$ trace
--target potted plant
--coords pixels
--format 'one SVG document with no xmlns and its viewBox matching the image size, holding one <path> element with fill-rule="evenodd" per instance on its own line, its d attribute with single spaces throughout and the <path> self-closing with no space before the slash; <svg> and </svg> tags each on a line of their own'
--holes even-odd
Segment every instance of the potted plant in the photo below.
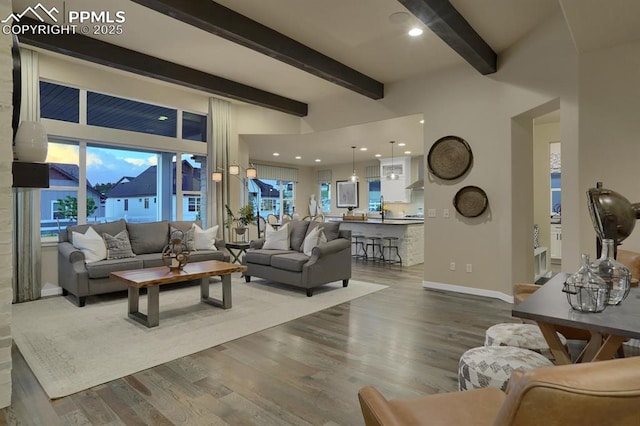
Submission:
<svg viewBox="0 0 640 426">
<path fill-rule="evenodd" d="M 238 237 L 243 236 L 246 232 L 248 224 L 254 224 L 256 219 L 254 211 L 254 207 L 252 203 L 247 204 L 239 209 L 237 215 L 234 215 L 229 206 L 225 204 L 225 208 L 227 213 L 227 217 L 225 224 L 227 228 L 233 228 Z"/>
</svg>

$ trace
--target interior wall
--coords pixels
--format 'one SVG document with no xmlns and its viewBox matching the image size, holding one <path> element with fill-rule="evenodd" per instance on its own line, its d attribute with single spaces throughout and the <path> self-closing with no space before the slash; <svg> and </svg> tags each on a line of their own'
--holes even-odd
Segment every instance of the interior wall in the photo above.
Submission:
<svg viewBox="0 0 640 426">
<path fill-rule="evenodd" d="M 275 114 L 254 110 L 259 117 L 244 120 L 245 116 L 239 112 L 235 116 L 236 134 L 243 132 L 264 133 L 256 123 L 269 127 L 276 121 L 279 133 L 314 130 L 337 127 L 423 112 L 425 119 L 425 153 L 439 137 L 449 134 L 461 136 L 469 142 L 474 152 L 474 165 L 467 175 L 451 183 L 426 178 L 424 209 L 436 208 L 438 216 L 425 222 L 426 251 L 425 280 L 500 291 L 509 294 L 514 272 L 504 272 L 504 263 L 513 264 L 513 258 L 529 256 L 526 248 L 513 246 L 512 224 L 511 157 L 511 129 L 510 118 L 559 96 L 563 109 L 562 137 L 564 152 L 576 155 L 573 167 L 577 174 L 577 107 L 573 106 L 576 94 L 577 57 L 562 16 L 558 13 L 502 55 L 498 73 L 483 77 L 466 64 L 425 76 L 387 85 L 385 99 L 376 102 L 351 93 L 340 99 L 328 99 L 314 104 L 309 116 L 304 118 L 301 128 L 298 119 L 278 116 L 281 120 L 271 120 Z M 442 217 L 443 208 L 452 209 L 451 201 L 456 191 L 467 184 L 479 185 L 488 193 L 490 206 L 488 212 L 480 218 L 468 219 L 454 214 L 448 219 Z M 577 196 L 568 195 L 568 201 L 563 199 L 563 213 L 579 212 Z M 572 238 L 577 240 L 579 225 L 573 231 L 563 223 L 563 247 L 570 246 Z M 448 270 L 449 261 L 474 264 L 474 273 Z M 575 117 L 569 117 L 565 126 L 565 110 Z M 92 71 L 84 73 L 84 78 L 93 75 Z M 563 166 L 571 167 L 571 161 L 565 161 Z M 345 177 L 351 174 L 347 165 Z M 570 177 L 564 183 L 571 185 Z M 429 241 L 439 241 L 437 246 Z"/>
<path fill-rule="evenodd" d="M 550 202 L 550 142 L 560 142 L 560 123 L 551 123 L 537 124 L 534 120 L 533 133 L 533 171 L 534 181 L 533 185 L 534 189 L 534 224 L 537 224 L 539 229 L 539 240 L 540 246 L 550 249 L 550 213 L 551 209 Z"/>
<path fill-rule="evenodd" d="M 523 272 L 513 267 L 517 258 L 533 263 L 531 237 L 515 240 L 513 233 L 513 219 L 531 215 L 526 235 L 531 235 L 532 211 L 512 211 L 513 197 L 512 186 L 521 182 L 513 182 L 511 118 L 557 98 L 564 113 L 572 116 L 563 127 L 562 141 L 577 148 L 577 83 L 577 55 L 562 14 L 559 12 L 501 55 L 498 73 L 484 77 L 466 64 L 386 86 L 385 99 L 378 101 L 356 100 L 349 96 L 343 103 L 331 98 L 331 105 L 314 105 L 310 115 L 304 119 L 305 126 L 316 129 L 332 121 L 345 125 L 417 113 L 424 114 L 424 153 L 439 138 L 446 135 L 457 135 L 468 141 L 474 153 L 473 166 L 467 174 L 454 181 L 438 180 L 425 171 L 424 210 L 436 208 L 437 218 L 425 218 L 425 256 L 424 281 L 444 283 L 511 294 L 512 283 Z M 455 193 L 465 185 L 476 185 L 484 189 L 489 199 L 489 211 L 477 218 L 464 218 L 454 212 L 452 202 Z M 449 262 L 473 265 L 473 273 L 466 273 L 463 268 L 449 271 Z M 568 231 L 567 239 L 577 238 L 577 229 Z M 442 211 L 446 208 L 452 212 L 451 218 L 444 218 Z M 571 211 L 567 201 L 563 201 L 563 209 Z M 578 211 L 576 198 L 569 203 L 575 203 L 574 211 Z"/>
<path fill-rule="evenodd" d="M 640 202 L 640 188 L 636 174 L 640 157 L 640 144 L 637 139 L 640 132 L 640 121 L 637 116 L 640 109 L 640 86 L 637 81 L 640 74 L 640 40 L 610 48 L 583 53 L 580 58 L 580 97 L 579 101 L 580 113 L 580 196 L 582 205 L 586 207 L 586 191 L 598 181 L 602 181 L 604 187 L 614 190 L 633 202 Z M 595 256 L 595 235 L 587 209 L 583 208 L 579 217 L 581 234 L 580 251 Z M 623 243 L 622 248 L 640 252 L 640 232 L 636 225 L 636 230 Z"/>
<path fill-rule="evenodd" d="M 324 214 L 340 216 L 347 213 L 348 208 L 338 208 L 336 204 L 336 182 L 341 181 L 348 180 L 353 172 L 353 162 L 315 168 L 315 170 L 325 170 L 330 169 L 332 173 L 331 192 L 331 212 Z M 355 162 L 355 167 L 356 173 L 360 179 L 358 185 L 358 197 L 359 207 L 354 209 L 354 212 L 363 213 L 368 211 L 368 181 L 364 178 L 366 166 L 379 166 L 379 161 L 375 161 Z"/>
</svg>

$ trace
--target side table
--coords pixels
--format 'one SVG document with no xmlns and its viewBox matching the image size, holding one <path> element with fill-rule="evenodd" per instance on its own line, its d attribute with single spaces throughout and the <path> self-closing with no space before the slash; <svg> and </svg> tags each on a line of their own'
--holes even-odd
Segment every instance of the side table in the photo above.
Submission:
<svg viewBox="0 0 640 426">
<path fill-rule="evenodd" d="M 229 242 L 231 243 L 226 243 L 226 247 L 229 252 L 231 256 L 231 263 L 241 263 L 239 258 L 243 254 L 248 250 L 250 246 L 250 242 Z"/>
</svg>

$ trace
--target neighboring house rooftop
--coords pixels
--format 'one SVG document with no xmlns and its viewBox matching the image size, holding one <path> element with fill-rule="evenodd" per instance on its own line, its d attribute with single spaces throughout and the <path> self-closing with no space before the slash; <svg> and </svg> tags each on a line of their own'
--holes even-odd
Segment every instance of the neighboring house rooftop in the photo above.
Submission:
<svg viewBox="0 0 640 426">
<path fill-rule="evenodd" d="M 126 176 L 119 179 L 115 186 L 110 189 L 105 195 L 106 198 L 120 198 L 147 196 L 153 196 L 157 195 L 157 166 L 154 165 L 149 167 L 136 177 L 132 177 Z M 197 191 L 201 190 L 200 183 L 200 168 L 194 168 L 187 160 L 182 160 L 182 191 Z M 173 180 L 172 194 L 176 194 L 175 181 L 175 177 Z M 172 166 L 173 173 L 175 176 L 175 162 Z"/>
<path fill-rule="evenodd" d="M 75 182 L 79 184 L 79 167 L 73 164 L 53 163 L 49 163 L 49 175 L 51 180 L 52 173 L 58 173 L 64 176 L 69 180 Z M 87 178 L 86 183 L 87 190 L 99 198 L 101 195 L 100 191 L 95 190 Z"/>
<path fill-rule="evenodd" d="M 260 194 L 261 198 L 279 198 L 279 190 L 273 186 L 264 182 L 259 179 L 253 179 L 253 182 L 257 185 L 260 190 Z M 256 192 L 253 190 L 251 183 L 249 186 L 249 192 Z"/>
</svg>

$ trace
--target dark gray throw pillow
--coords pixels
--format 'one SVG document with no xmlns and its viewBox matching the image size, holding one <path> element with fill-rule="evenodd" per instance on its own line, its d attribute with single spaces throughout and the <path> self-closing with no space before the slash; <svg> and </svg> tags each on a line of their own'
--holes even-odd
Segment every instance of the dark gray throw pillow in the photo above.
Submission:
<svg viewBox="0 0 640 426">
<path fill-rule="evenodd" d="M 135 255 L 132 250 L 128 234 L 126 230 L 123 230 L 117 234 L 118 235 L 113 236 L 103 232 L 103 238 L 107 247 L 107 260 L 120 259 L 124 258 L 135 257 Z"/>
<path fill-rule="evenodd" d="M 340 222 L 325 222 L 319 223 L 315 222 L 311 222 L 308 228 L 305 238 L 315 227 L 320 226 L 323 228 L 327 241 L 331 241 L 338 238 L 339 232 Z"/>
<path fill-rule="evenodd" d="M 127 230 L 132 250 L 136 254 L 161 253 L 163 249 L 168 243 L 168 238 L 169 228 L 168 221 L 157 221 L 159 222 L 127 223 Z"/>
</svg>

